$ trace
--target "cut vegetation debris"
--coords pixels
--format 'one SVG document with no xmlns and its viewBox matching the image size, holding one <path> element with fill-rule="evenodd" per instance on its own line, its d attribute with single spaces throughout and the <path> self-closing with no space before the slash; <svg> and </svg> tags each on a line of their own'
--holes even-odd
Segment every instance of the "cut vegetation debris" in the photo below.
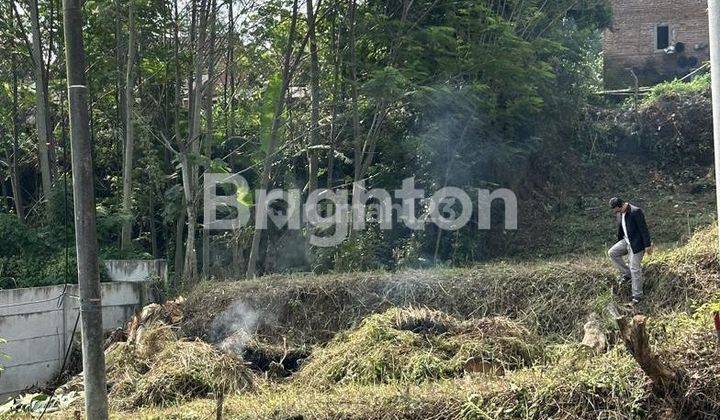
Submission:
<svg viewBox="0 0 720 420">
<path fill-rule="evenodd" d="M 392 273 L 384 272 L 273 276 L 256 280 L 232 282 L 204 282 L 188 297 L 182 329 L 187 336 L 196 336 L 210 342 L 221 342 L 231 332 L 219 327 L 217 320 L 236 307 L 257 313 L 251 332 L 267 341 L 280 345 L 286 339 L 292 348 L 327 343 L 339 332 L 355 327 L 367 316 L 383 312 L 392 307 L 426 307 L 435 309 L 462 320 L 490 316 L 508 316 L 551 341 L 563 341 L 582 338 L 583 326 L 592 312 L 604 313 L 607 303 L 616 300 L 622 302 L 629 300 L 629 284 L 617 286 L 615 273 L 606 256 L 602 255 L 594 258 L 580 257 L 565 261 L 510 263 L 502 262 L 488 263 L 471 268 L 412 270 Z M 690 309 L 694 302 L 708 300 L 720 287 L 714 246 L 717 237 L 714 228 L 697 231 L 686 245 L 669 251 L 658 251 L 646 261 L 645 306 L 641 309 L 647 313 L 663 313 L 670 309 Z"/>
<path fill-rule="evenodd" d="M 180 298 L 161 305 L 152 303 L 132 317 L 123 331 L 113 333 L 110 338 L 127 341 L 108 342 L 105 352 L 109 402 L 114 409 L 131 410 L 146 406 L 161 406 L 213 395 L 231 395 L 252 389 L 253 378 L 247 363 L 237 356 L 224 352 L 205 342 L 179 337 L 179 323 L 182 319 L 184 299 Z M 83 392 L 82 375 L 77 375 L 56 391 L 53 400 L 66 401 L 68 396 Z M 12 407 L 7 411 L 16 412 L 26 410 L 25 406 Z"/>
<path fill-rule="evenodd" d="M 233 355 L 225 353 L 202 341 L 180 339 L 176 333 L 177 325 L 183 318 L 182 308 L 185 300 L 181 297 L 162 305 L 154 304 L 147 306 L 128 323 L 128 341 L 115 343 L 106 351 L 110 402 L 113 406 L 124 409 L 149 405 L 163 405 L 211 395 L 229 395 L 252 388 L 252 378 L 249 368 L 243 360 Z"/>
<path fill-rule="evenodd" d="M 223 396 L 222 412 L 226 418 L 261 419 L 372 419 L 407 418 L 466 419 L 543 419 L 649 418 L 654 419 L 717 418 L 720 411 L 720 348 L 713 333 L 712 314 L 720 309 L 715 228 L 697 232 L 684 247 L 654 255 L 647 265 L 647 303 L 636 309 L 619 305 L 621 313 L 636 326 L 634 343 L 617 326 L 619 315 L 608 317 L 606 308 L 626 299 L 626 290 L 615 287 L 610 266 L 592 260 L 573 263 L 553 262 L 526 266 L 499 264 L 464 270 L 437 270 L 396 273 L 289 278 L 284 284 L 278 276 L 267 283 L 251 281 L 204 286 L 184 303 L 177 303 L 180 312 L 157 305 L 145 309 L 130 322 L 126 342 L 114 343 L 107 351 L 111 405 L 121 417 L 209 419 L 218 408 L 218 394 Z M 177 338 L 204 325 L 222 332 L 207 330 L 205 336 L 214 338 L 216 344 Z M 655 360 L 667 371 L 663 382 L 654 377 L 642 360 Z M 218 350 L 229 343 L 234 355 Z M 238 314 L 244 320 L 233 324 L 231 314 Z M 287 338 L 305 345 L 300 351 Z M 66 415 L 73 407 L 52 415 Z M 645 317 L 634 316 L 639 309 Z"/>
<path fill-rule="evenodd" d="M 242 360 L 234 356 L 220 352 L 209 344 L 199 341 L 178 341 L 166 341 L 160 346 L 162 350 L 156 354 L 147 358 L 142 357 L 125 343 L 117 343 L 116 351 L 121 354 L 108 369 L 108 381 L 111 385 L 109 400 L 114 407 L 127 409 L 150 405 L 166 405 L 185 401 L 195 398 L 213 395 L 229 395 L 250 389 L 252 385 L 252 379 L 249 369 Z"/>
<path fill-rule="evenodd" d="M 506 318 L 488 318 L 471 321 L 460 321 L 441 312 L 427 309 L 404 309 L 394 308 L 382 314 L 376 314 L 364 320 L 358 328 L 348 333 L 342 333 L 324 348 L 316 351 L 298 373 L 296 380 L 314 385 L 327 386 L 339 383 L 373 384 L 384 383 L 418 383 L 431 380 L 459 377 L 468 372 L 478 372 L 493 375 L 502 375 L 505 371 L 531 365 L 540 352 L 539 338 L 525 328 Z"/>
<path fill-rule="evenodd" d="M 610 267 L 604 260 L 584 258 L 569 262 L 562 261 L 518 264 L 494 263 L 466 269 L 411 270 L 393 273 L 382 272 L 342 273 L 318 276 L 306 275 L 274 276 L 257 280 L 218 283 L 203 282 L 188 298 L 182 329 L 187 336 L 197 336 L 212 342 L 221 342 L 226 335 L 213 333 L 217 330 L 216 318 L 223 316 L 241 298 L 244 305 L 259 313 L 253 333 L 271 342 L 282 343 L 283 337 L 294 346 L 322 344 L 332 339 L 336 333 L 355 327 L 367 316 L 385 311 L 393 307 L 426 307 L 435 309 L 462 320 L 490 316 L 506 316 L 515 319 L 541 334 L 566 336 L 581 332 L 585 317 L 595 310 L 597 297 L 608 295 L 615 279 Z"/>
<path fill-rule="evenodd" d="M 553 345 L 546 348 L 545 355 L 532 366 L 506 371 L 504 376 L 486 375 L 465 375 L 459 378 L 400 383 L 363 384 L 347 379 L 330 387 L 318 386 L 303 375 L 323 369 L 319 358 L 308 362 L 294 378 L 283 384 L 263 383 L 256 392 L 237 395 L 226 400 L 224 413 L 227 418 L 250 419 L 286 419 L 291 418 L 334 419 L 382 419 L 395 418 L 450 419 L 627 419 L 716 419 L 720 409 L 720 353 L 712 333 L 709 312 L 720 305 L 719 299 L 697 310 L 692 316 L 679 312 L 668 313 L 666 317 L 654 319 L 648 326 L 653 350 L 662 361 L 679 373 L 680 382 L 666 388 L 653 386 L 623 344 L 618 342 L 606 353 L 595 355 L 576 344 Z M 139 410 L 139 415 L 162 417 L 205 418 L 215 408 L 215 400 L 202 399 L 175 407 Z M 370 322 L 381 323 L 388 329 L 399 325 L 390 314 L 404 311 L 392 311 L 368 318 L 357 331 L 362 331 Z M 352 356 L 360 359 L 368 355 L 336 354 L 334 358 L 322 359 L 330 364 L 339 359 L 356 369 Z M 435 323 L 422 322 L 417 334 L 421 335 L 440 330 L 432 327 Z M 387 353 L 395 354 L 402 342 L 389 340 L 385 342 Z M 396 357 L 391 366 L 403 367 L 408 358 Z M 329 354 L 321 349 L 318 354 L 322 357 Z"/>
</svg>

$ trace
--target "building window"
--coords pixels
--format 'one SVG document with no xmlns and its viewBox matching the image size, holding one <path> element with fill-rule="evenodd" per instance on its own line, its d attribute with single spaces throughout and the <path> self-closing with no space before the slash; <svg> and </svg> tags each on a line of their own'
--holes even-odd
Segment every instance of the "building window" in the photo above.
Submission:
<svg viewBox="0 0 720 420">
<path fill-rule="evenodd" d="M 670 31 L 668 25 L 658 25 L 656 28 L 656 50 L 664 50 L 670 46 Z"/>
</svg>

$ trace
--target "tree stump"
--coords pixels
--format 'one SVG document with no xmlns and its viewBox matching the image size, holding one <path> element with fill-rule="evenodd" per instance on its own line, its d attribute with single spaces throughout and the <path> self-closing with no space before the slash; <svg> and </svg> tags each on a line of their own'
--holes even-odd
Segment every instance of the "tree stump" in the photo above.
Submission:
<svg viewBox="0 0 720 420">
<path fill-rule="evenodd" d="M 627 348 L 646 375 L 657 385 L 666 386 L 676 383 L 678 376 L 676 372 L 664 365 L 650 349 L 648 337 L 645 327 L 646 323 L 646 318 L 642 315 L 636 315 L 631 319 L 624 316 L 615 319 L 620 330 L 620 334 Z"/>
<path fill-rule="evenodd" d="M 604 353 L 608 347 L 608 342 L 607 337 L 601 325 L 600 318 L 594 311 L 589 317 L 588 321 L 583 325 L 584 332 L 584 336 L 581 344 L 591 350 L 596 355 Z"/>
</svg>

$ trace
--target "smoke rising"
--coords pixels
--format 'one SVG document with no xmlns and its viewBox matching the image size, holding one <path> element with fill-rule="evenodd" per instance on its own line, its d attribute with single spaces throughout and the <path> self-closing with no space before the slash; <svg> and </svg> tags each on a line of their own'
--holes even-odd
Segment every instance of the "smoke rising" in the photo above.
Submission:
<svg viewBox="0 0 720 420">
<path fill-rule="evenodd" d="M 212 341 L 218 343 L 218 347 L 224 350 L 238 354 L 242 353 L 245 347 L 256 334 L 261 318 L 260 313 L 241 300 L 236 300 L 214 319 L 211 328 L 210 334 Z"/>
</svg>

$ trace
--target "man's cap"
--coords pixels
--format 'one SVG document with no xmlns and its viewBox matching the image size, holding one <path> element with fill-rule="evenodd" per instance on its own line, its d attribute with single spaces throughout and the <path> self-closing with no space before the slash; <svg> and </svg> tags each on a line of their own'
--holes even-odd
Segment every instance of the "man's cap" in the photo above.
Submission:
<svg viewBox="0 0 720 420">
<path fill-rule="evenodd" d="M 622 207 L 624 203 L 624 201 L 618 197 L 614 197 L 609 200 L 609 202 L 610 208 L 614 209 L 615 208 Z"/>
</svg>

